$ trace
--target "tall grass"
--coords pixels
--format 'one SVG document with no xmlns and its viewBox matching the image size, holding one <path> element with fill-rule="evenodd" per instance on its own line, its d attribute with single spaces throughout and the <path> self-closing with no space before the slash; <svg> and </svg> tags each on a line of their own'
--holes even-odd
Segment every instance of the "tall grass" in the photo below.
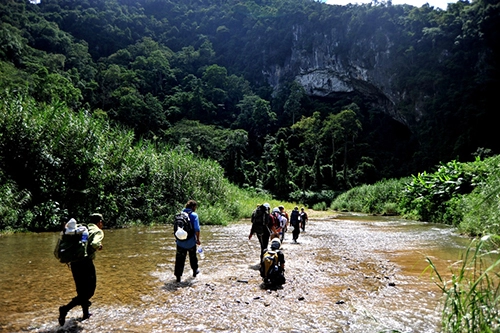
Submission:
<svg viewBox="0 0 500 333">
<path fill-rule="evenodd" d="M 487 333 L 500 332 L 500 279 L 499 270 L 500 262 L 498 251 L 490 252 L 484 251 L 488 236 L 478 240 L 474 240 L 467 249 L 457 269 L 453 271 L 450 281 L 443 277 L 438 271 L 431 259 L 427 258 L 429 265 L 428 269 L 432 270 L 437 278 L 436 283 L 444 295 L 444 306 L 442 320 L 443 332 L 462 333 Z"/>
<path fill-rule="evenodd" d="M 332 203 L 330 208 L 341 211 L 351 211 L 375 214 L 395 215 L 399 213 L 398 207 L 401 194 L 409 179 L 410 178 L 405 178 L 401 179 L 394 179 L 384 180 L 371 185 L 363 185 L 352 189 L 338 196 Z"/>
<path fill-rule="evenodd" d="M 169 222 L 175 213 L 182 208 L 190 198 L 199 202 L 201 223 L 225 224 L 232 220 L 249 216 L 258 202 L 270 201 L 268 197 L 240 189 L 228 182 L 224 177 L 223 169 L 214 161 L 201 159 L 181 149 L 172 148 L 160 142 L 136 138 L 132 131 L 112 125 L 107 120 L 83 110 L 76 113 L 61 103 L 38 105 L 31 98 L 2 96 L 0 106 L 0 191 L 3 195 L 0 201 L 0 229 L 55 230 L 71 216 L 83 221 L 91 212 L 99 211 L 105 215 L 106 225 L 114 227 L 138 223 L 148 224 Z"/>
</svg>

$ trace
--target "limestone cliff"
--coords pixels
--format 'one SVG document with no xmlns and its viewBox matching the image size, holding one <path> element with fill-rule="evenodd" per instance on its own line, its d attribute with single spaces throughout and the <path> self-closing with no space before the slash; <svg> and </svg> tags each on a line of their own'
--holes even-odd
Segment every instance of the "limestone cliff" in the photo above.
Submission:
<svg viewBox="0 0 500 333">
<path fill-rule="evenodd" d="M 284 66 L 270 65 L 266 74 L 269 82 L 275 89 L 292 77 L 303 86 L 308 95 L 325 98 L 334 98 L 340 94 L 360 94 L 375 103 L 394 118 L 402 123 L 406 123 L 405 118 L 396 111 L 396 106 L 401 100 L 401 92 L 394 91 L 391 84 L 393 79 L 398 73 L 391 58 L 391 49 L 394 44 L 389 33 L 378 34 L 376 42 L 374 35 L 348 42 L 345 37 L 334 30 L 324 33 L 316 32 L 312 35 L 305 33 L 302 26 L 296 25 L 293 32 L 293 43 L 290 56 Z"/>
</svg>

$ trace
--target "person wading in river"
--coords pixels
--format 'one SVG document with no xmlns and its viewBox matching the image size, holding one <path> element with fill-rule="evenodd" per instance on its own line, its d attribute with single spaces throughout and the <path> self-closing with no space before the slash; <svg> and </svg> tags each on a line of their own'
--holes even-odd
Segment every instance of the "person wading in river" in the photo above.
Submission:
<svg viewBox="0 0 500 333">
<path fill-rule="evenodd" d="M 284 275 L 285 271 L 285 258 L 283 253 L 279 250 L 281 246 L 281 241 L 277 238 L 273 238 L 271 241 L 270 249 L 266 249 L 263 254 L 263 257 L 260 269 L 260 273 L 263 279 L 265 285 L 271 285 L 269 286 L 279 287 L 287 281 Z"/>
<path fill-rule="evenodd" d="M 254 234 L 256 234 L 260 244 L 261 251 L 260 260 L 262 260 L 263 252 L 268 248 L 269 240 L 271 235 L 272 221 L 270 214 L 270 207 L 269 203 L 265 203 L 262 205 L 260 205 L 253 211 L 251 219 L 252 225 L 248 239 L 250 240 Z"/>
<path fill-rule="evenodd" d="M 187 254 L 189 254 L 190 265 L 193 271 L 193 277 L 195 277 L 199 274 L 197 252 L 197 245 L 201 245 L 200 238 L 200 225 L 198 216 L 195 212 L 197 208 L 197 202 L 193 200 L 189 200 L 183 210 L 183 212 L 187 213 L 193 228 L 194 232 L 193 236 L 183 240 L 176 239 L 176 247 L 177 245 L 174 273 L 177 282 L 180 282 L 184 269 Z"/>
<path fill-rule="evenodd" d="M 308 220 L 308 216 L 306 212 L 305 212 L 303 207 L 301 208 L 300 219 L 300 223 L 302 231 L 305 231 L 305 227 L 306 223 Z"/>
<path fill-rule="evenodd" d="M 83 315 L 81 319 L 82 321 L 88 319 L 91 315 L 89 312 L 89 308 L 91 304 L 90 300 L 95 292 L 97 279 L 96 278 L 96 272 L 93 260 L 95 257 L 95 252 L 98 250 L 102 250 L 102 239 L 104 238 L 103 225 L 103 218 L 101 214 L 95 213 L 90 216 L 90 222 L 87 226 L 89 234 L 87 249 L 87 255 L 81 260 L 69 263 L 71 269 L 76 288 L 77 296 L 72 299 L 68 304 L 60 307 L 58 322 L 62 327 L 65 323 L 65 319 L 68 312 L 74 307 L 80 305 L 82 308 Z"/>
<path fill-rule="evenodd" d="M 285 241 L 284 240 L 285 234 L 287 232 L 289 223 L 290 221 L 289 216 L 283 205 L 279 205 L 278 208 L 282 216 L 286 218 L 286 222 L 284 226 L 282 231 L 281 242 Z"/>
<path fill-rule="evenodd" d="M 290 224 L 293 228 L 293 233 L 292 231 L 293 239 L 293 240 L 296 244 L 300 233 L 300 214 L 297 206 L 296 206 L 290 215 Z"/>
</svg>

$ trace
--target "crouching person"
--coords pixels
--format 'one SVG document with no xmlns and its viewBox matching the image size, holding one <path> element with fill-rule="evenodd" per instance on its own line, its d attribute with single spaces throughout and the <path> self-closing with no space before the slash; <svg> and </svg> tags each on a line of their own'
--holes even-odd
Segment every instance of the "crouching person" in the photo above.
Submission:
<svg viewBox="0 0 500 333">
<path fill-rule="evenodd" d="M 265 250 L 261 264 L 260 273 L 265 285 L 269 286 L 278 287 L 285 283 L 286 281 L 284 274 L 285 270 L 285 261 L 284 254 L 279 250 L 281 246 L 281 241 L 277 238 L 273 238 L 271 241 L 270 249 Z"/>
</svg>

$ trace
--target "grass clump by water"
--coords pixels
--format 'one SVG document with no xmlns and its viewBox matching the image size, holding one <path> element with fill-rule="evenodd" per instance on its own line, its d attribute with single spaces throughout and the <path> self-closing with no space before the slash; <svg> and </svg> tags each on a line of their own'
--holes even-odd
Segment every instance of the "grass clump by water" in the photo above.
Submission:
<svg viewBox="0 0 500 333">
<path fill-rule="evenodd" d="M 431 259 L 427 258 L 429 265 L 428 269 L 435 273 L 437 286 L 441 289 L 444 295 L 444 305 L 442 323 L 444 333 L 487 333 L 500 332 L 500 277 L 499 272 L 500 262 L 498 251 L 489 252 L 485 251 L 486 245 L 489 240 L 488 236 L 471 242 L 458 266 L 457 270 L 453 270 L 449 280 L 439 273 Z"/>
</svg>

